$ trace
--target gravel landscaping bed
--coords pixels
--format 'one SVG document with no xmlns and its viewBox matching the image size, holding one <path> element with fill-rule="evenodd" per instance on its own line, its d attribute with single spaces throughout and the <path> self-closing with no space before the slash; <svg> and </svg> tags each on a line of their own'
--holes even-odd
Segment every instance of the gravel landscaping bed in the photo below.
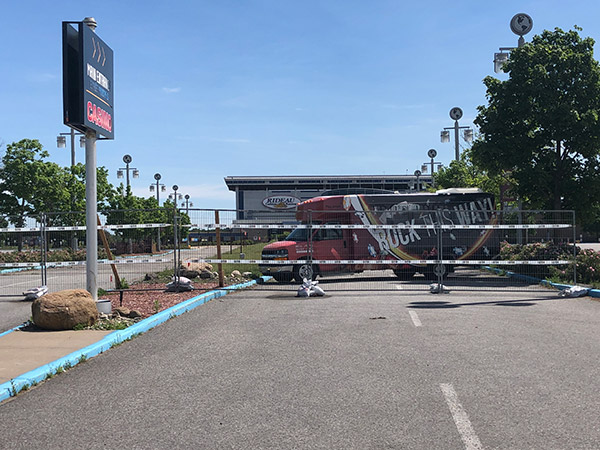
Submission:
<svg viewBox="0 0 600 450">
<path fill-rule="evenodd" d="M 128 290 L 124 291 L 121 305 L 119 292 L 106 293 L 99 298 L 111 300 L 111 305 L 113 310 L 121 306 L 130 310 L 134 310 L 139 312 L 143 319 L 203 293 L 218 288 L 218 282 L 209 282 L 211 283 L 198 284 L 194 283 L 194 290 L 181 292 L 167 292 L 164 283 L 141 283 L 133 285 Z"/>
</svg>

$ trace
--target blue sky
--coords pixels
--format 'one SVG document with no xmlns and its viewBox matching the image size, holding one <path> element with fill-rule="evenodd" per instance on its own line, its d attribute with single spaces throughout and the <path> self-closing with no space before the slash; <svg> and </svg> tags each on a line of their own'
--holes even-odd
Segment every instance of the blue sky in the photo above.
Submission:
<svg viewBox="0 0 600 450">
<path fill-rule="evenodd" d="M 509 29 L 509 20 L 520 11 L 533 17 L 534 29 L 525 39 L 546 29 L 583 27 L 582 35 L 600 40 L 600 4 L 596 1 L 453 1 L 263 0 L 163 1 L 69 1 L 53 2 L 33 0 L 5 3 L 0 21 L 0 61 L 0 142 L 7 144 L 25 138 L 39 139 L 56 163 L 66 166 L 70 163 L 70 151 L 56 148 L 56 134 L 69 131 L 62 123 L 62 79 L 61 22 L 92 16 L 98 21 L 97 34 L 114 50 L 115 140 L 97 142 L 97 163 L 108 168 L 114 185 L 120 182 L 115 175 L 125 154 L 130 154 L 141 177 L 131 180 L 135 195 L 148 196 L 154 173 L 159 171 L 166 186 L 179 185 L 181 194 L 189 194 L 195 206 L 206 208 L 233 208 L 236 202 L 223 181 L 224 176 L 261 175 L 367 175 L 412 173 L 428 160 L 427 149 L 437 148 L 439 161 L 447 165 L 454 156 L 453 144 L 440 143 L 440 130 L 453 124 L 447 113 L 456 105 L 465 111 L 460 125 L 472 125 L 477 106 L 486 103 L 483 77 L 494 74 L 492 59 L 499 47 L 515 46 L 518 38 Z M 84 149 L 77 149 L 77 162 L 84 162 Z"/>
</svg>

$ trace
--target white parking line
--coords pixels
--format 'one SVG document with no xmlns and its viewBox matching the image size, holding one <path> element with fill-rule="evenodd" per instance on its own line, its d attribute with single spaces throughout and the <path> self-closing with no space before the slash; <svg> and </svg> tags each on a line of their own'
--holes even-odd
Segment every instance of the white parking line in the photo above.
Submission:
<svg viewBox="0 0 600 450">
<path fill-rule="evenodd" d="M 458 400 L 457 394 L 451 384 L 441 384 L 440 386 L 450 410 L 459 433 L 465 445 L 465 450 L 481 450 L 483 447 L 479 439 L 475 433 L 467 414 Z"/>
<path fill-rule="evenodd" d="M 416 312 L 414 311 L 409 311 L 409 313 L 413 322 L 416 328 L 422 326 L 422 324 Z"/>
</svg>

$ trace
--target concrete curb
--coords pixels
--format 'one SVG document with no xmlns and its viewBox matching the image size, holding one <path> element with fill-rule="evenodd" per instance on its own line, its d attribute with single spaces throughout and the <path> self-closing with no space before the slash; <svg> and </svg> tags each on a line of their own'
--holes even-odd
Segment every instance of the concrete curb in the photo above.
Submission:
<svg viewBox="0 0 600 450">
<path fill-rule="evenodd" d="M 41 382 L 63 370 L 70 368 L 108 350 L 112 347 L 148 331 L 172 318 L 191 310 L 211 300 L 227 295 L 229 292 L 249 287 L 257 283 L 256 279 L 248 282 L 208 292 L 192 298 L 158 313 L 139 322 L 123 330 L 118 330 L 107 335 L 99 341 L 86 347 L 26 373 L 0 385 L 0 402 L 16 395 L 23 390 Z M 0 334 L 1 336 L 20 329 L 22 325 Z M 269 277 L 262 277 L 265 282 Z"/>
<path fill-rule="evenodd" d="M 567 289 L 573 287 L 573 285 L 571 285 L 556 283 L 534 277 L 529 276 L 520 274 L 513 272 L 495 268 L 488 266 L 484 266 L 483 268 L 496 274 L 501 275 L 505 275 L 509 277 L 524 281 L 543 285 L 544 286 L 551 287 L 560 290 Z M 596 298 L 600 298 L 600 289 L 589 289 L 588 293 L 585 295 Z"/>
</svg>

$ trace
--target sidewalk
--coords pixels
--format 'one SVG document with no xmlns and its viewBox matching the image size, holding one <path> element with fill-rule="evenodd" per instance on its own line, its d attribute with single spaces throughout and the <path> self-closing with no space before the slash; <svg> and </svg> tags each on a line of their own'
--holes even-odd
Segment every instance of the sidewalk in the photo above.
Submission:
<svg viewBox="0 0 600 450">
<path fill-rule="evenodd" d="M 14 378 L 52 362 L 99 341 L 112 331 L 95 330 L 67 331 L 54 331 L 18 329 L 12 332 L 0 336 L 0 384 L 7 382 Z"/>
</svg>

